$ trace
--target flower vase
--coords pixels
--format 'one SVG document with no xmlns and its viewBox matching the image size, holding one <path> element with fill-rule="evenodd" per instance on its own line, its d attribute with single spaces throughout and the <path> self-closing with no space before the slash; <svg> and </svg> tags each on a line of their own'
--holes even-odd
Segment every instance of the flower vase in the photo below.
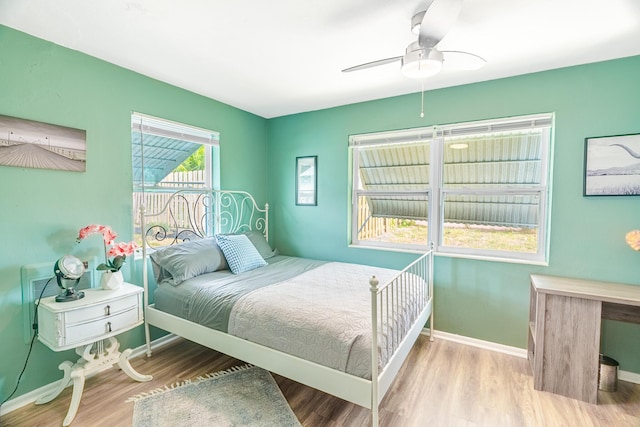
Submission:
<svg viewBox="0 0 640 427">
<path fill-rule="evenodd" d="M 112 271 L 105 271 L 102 276 L 100 284 L 102 289 L 107 290 L 114 290 L 118 289 L 122 286 L 123 282 L 123 277 L 122 272 L 119 270 L 114 272 Z"/>
</svg>

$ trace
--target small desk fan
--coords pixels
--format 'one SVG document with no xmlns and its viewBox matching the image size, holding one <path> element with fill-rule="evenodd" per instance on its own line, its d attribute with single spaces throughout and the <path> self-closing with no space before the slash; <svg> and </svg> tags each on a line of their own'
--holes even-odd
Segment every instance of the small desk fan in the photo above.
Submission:
<svg viewBox="0 0 640 427">
<path fill-rule="evenodd" d="M 76 291 L 75 288 L 85 271 L 85 267 L 82 261 L 76 257 L 71 255 L 66 255 L 56 261 L 54 268 L 54 272 L 56 276 L 57 282 L 62 291 L 55 299 L 56 302 L 66 302 L 78 300 L 84 297 L 85 295 L 83 291 Z"/>
</svg>

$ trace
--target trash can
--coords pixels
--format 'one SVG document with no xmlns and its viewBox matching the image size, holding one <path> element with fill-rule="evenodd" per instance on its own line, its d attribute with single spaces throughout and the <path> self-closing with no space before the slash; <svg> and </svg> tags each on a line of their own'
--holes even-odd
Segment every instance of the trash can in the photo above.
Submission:
<svg viewBox="0 0 640 427">
<path fill-rule="evenodd" d="M 599 382 L 598 380 L 599 390 L 609 392 L 615 392 L 617 388 L 617 383 L 619 363 L 617 361 L 610 357 L 600 354 L 599 361 Z"/>
</svg>

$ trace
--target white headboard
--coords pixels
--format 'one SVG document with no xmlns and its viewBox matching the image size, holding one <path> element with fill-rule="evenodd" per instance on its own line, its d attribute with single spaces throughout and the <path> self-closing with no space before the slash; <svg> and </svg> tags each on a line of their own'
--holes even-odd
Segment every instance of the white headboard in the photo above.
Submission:
<svg viewBox="0 0 640 427">
<path fill-rule="evenodd" d="M 208 190 L 181 190 L 173 192 L 161 192 L 145 193 L 144 199 L 140 204 L 140 232 L 143 242 L 143 253 L 146 247 L 164 246 L 180 243 L 184 241 L 208 237 L 222 233 L 239 233 L 254 230 L 262 231 L 268 241 L 268 203 L 262 209 L 256 202 L 252 195 L 244 191 Z"/>
</svg>

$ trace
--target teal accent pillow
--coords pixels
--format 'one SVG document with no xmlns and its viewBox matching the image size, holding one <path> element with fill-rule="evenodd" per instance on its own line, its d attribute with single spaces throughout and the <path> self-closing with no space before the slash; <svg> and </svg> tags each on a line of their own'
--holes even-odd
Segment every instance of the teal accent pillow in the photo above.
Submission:
<svg viewBox="0 0 640 427">
<path fill-rule="evenodd" d="M 256 249 L 247 236 L 243 234 L 237 235 L 217 235 L 216 240 L 224 255 L 231 271 L 235 274 L 250 271 L 263 266 L 267 265 L 267 263 Z"/>
<path fill-rule="evenodd" d="M 213 272 L 227 268 L 227 263 L 223 253 L 213 237 L 199 240 L 189 241 L 179 244 L 158 249 L 149 255 L 153 263 L 154 271 L 158 283 L 166 282 L 174 286 L 178 285 L 184 281 L 200 275 Z"/>
</svg>

